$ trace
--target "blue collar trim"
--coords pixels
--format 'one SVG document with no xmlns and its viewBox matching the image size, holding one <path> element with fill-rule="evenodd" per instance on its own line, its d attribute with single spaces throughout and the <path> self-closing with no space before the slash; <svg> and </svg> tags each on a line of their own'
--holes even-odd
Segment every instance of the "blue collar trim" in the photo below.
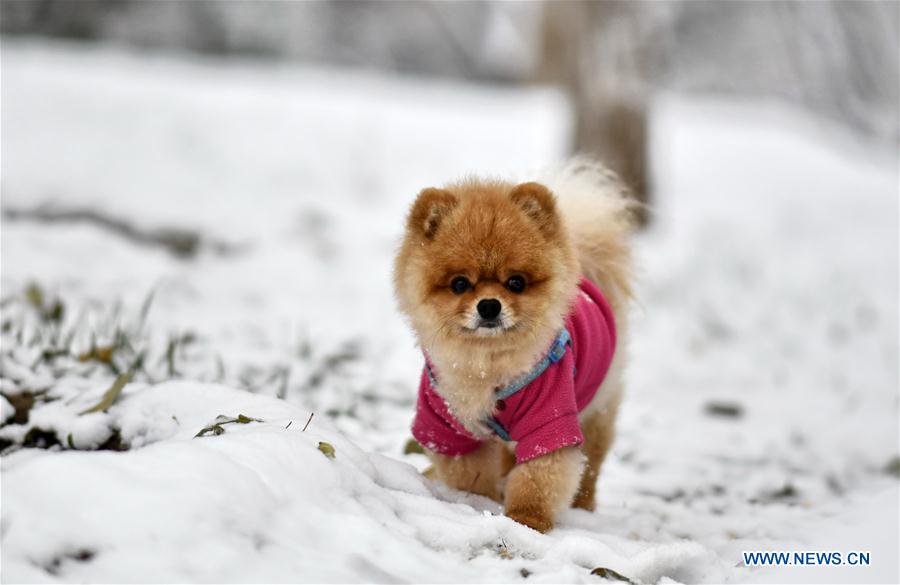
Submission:
<svg viewBox="0 0 900 585">
<path fill-rule="evenodd" d="M 496 399 L 504 399 L 509 397 L 521 390 L 544 373 L 549 366 L 560 361 L 564 356 L 567 349 L 567 346 L 571 344 L 571 337 L 567 329 L 564 328 L 556 338 L 544 358 L 539 361 L 531 370 L 511 383 L 507 386 L 495 392 Z"/>
<path fill-rule="evenodd" d="M 502 440 L 507 442 L 511 440 L 511 438 L 507 430 L 492 416 L 488 416 L 484 421 L 485 424 L 492 429 L 497 436 Z"/>
</svg>

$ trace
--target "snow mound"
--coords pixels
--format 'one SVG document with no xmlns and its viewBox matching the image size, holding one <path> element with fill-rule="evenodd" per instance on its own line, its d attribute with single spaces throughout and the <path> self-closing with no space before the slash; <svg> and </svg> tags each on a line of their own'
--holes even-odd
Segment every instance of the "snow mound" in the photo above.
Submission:
<svg viewBox="0 0 900 585">
<path fill-rule="evenodd" d="M 120 425 L 124 441 L 145 446 L 125 452 L 18 452 L 3 460 L 3 561 L 5 581 L 178 582 L 350 582 L 363 580 L 432 582 L 460 580 L 503 582 L 530 576 L 531 580 L 592 580 L 589 570 L 600 565 L 642 582 L 654 583 L 664 576 L 688 582 L 709 577 L 709 551 L 694 543 L 671 543 L 648 548 L 580 529 L 562 529 L 549 538 L 501 516 L 497 505 L 485 499 L 451 491 L 424 478 L 413 466 L 362 450 L 322 417 L 313 417 L 304 432 L 310 413 L 278 400 L 216 385 L 169 381 L 124 397 L 109 413 Z M 221 435 L 194 436 L 221 413 L 241 414 L 264 421 L 227 425 Z M 318 447 L 324 442 L 334 447 L 333 459 Z"/>
</svg>

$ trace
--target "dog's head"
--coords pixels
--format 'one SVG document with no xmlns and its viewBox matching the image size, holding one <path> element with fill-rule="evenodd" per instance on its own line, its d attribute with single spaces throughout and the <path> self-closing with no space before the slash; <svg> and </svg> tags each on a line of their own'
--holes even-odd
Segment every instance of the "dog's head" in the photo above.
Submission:
<svg viewBox="0 0 900 585">
<path fill-rule="evenodd" d="M 430 188 L 420 192 L 408 216 L 405 237 L 395 265 L 395 286 L 401 309 L 409 316 L 424 347 L 449 340 L 478 342 L 506 348 L 530 340 L 543 332 L 558 329 L 568 309 L 577 284 L 578 264 L 553 195 L 545 186 L 537 183 L 510 184 L 497 182 L 468 181 L 440 189 Z"/>
</svg>

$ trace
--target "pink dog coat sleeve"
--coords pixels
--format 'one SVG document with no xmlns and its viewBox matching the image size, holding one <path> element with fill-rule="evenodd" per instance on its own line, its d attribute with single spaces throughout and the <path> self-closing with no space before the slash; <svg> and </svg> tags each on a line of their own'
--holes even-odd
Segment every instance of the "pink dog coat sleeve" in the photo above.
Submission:
<svg viewBox="0 0 900 585">
<path fill-rule="evenodd" d="M 519 391 L 505 399 L 496 401 L 493 414 L 495 420 L 507 430 L 511 439 L 517 442 L 515 450 L 517 462 L 521 463 L 567 446 L 577 446 L 584 442 L 577 414 L 590 403 L 605 377 L 613 358 L 616 342 L 615 325 L 611 309 L 597 286 L 583 278 L 572 310 L 565 320 L 565 326 L 571 336 L 571 344 L 561 360 L 552 364 L 538 377 Z M 448 456 L 466 455 L 479 447 L 480 440 L 469 432 L 455 419 L 446 403 L 429 381 L 428 374 L 424 370 L 420 382 L 417 409 L 412 431 L 417 441 L 430 450 Z"/>
<path fill-rule="evenodd" d="M 423 369 L 420 381 L 416 413 L 412 430 L 414 438 L 424 447 L 434 452 L 448 456 L 456 456 L 468 454 L 478 448 L 481 441 L 467 431 L 455 418 L 450 412 L 448 406 L 442 397 L 432 388 L 425 370 Z"/>
</svg>

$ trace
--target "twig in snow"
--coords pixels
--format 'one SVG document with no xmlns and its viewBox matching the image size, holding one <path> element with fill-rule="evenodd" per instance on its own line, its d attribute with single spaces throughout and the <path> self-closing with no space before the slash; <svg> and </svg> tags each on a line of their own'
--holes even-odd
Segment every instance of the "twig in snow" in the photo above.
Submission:
<svg viewBox="0 0 900 585">
<path fill-rule="evenodd" d="M 314 411 L 313 413 L 312 411 L 308 419 L 301 432 L 305 432 L 311 421 L 314 415 Z"/>
<path fill-rule="evenodd" d="M 43 223 L 70 223 L 81 222 L 99 226 L 137 244 L 161 247 L 176 257 L 187 259 L 196 256 L 201 247 L 206 247 L 219 254 L 233 253 L 237 248 L 232 244 L 203 238 L 199 233 L 183 229 L 171 228 L 141 229 L 120 218 L 114 218 L 94 210 L 83 208 L 64 209 L 43 205 L 30 209 L 7 208 L 3 210 L 3 216 L 9 220 L 31 220 Z"/>
</svg>

